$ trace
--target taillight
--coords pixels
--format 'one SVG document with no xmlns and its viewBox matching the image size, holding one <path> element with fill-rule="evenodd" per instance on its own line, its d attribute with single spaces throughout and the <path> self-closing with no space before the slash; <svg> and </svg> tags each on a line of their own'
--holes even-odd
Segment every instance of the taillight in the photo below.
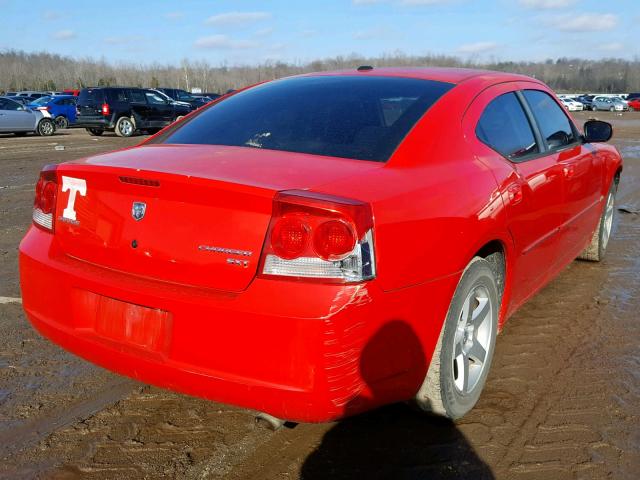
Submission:
<svg viewBox="0 0 640 480">
<path fill-rule="evenodd" d="M 109 104 L 105 103 L 103 103 L 101 109 L 101 111 L 102 115 L 106 115 L 104 116 L 110 115 L 110 108 Z"/>
<path fill-rule="evenodd" d="M 37 107 L 37 110 L 46 111 L 50 110 L 49 109 L 49 107 L 47 106 L 43 106 L 45 107 Z"/>
<path fill-rule="evenodd" d="M 334 282 L 358 282 L 375 278 L 375 263 L 373 239 L 373 216 L 369 204 L 344 198 L 304 191 L 287 191 L 278 193 L 274 199 L 272 219 L 268 230 L 261 261 L 261 276 L 294 277 Z"/>
<path fill-rule="evenodd" d="M 53 231 L 57 191 L 57 182 L 55 166 L 47 164 L 41 172 L 36 186 L 33 213 L 32 217 L 35 225 L 47 231 Z"/>
</svg>

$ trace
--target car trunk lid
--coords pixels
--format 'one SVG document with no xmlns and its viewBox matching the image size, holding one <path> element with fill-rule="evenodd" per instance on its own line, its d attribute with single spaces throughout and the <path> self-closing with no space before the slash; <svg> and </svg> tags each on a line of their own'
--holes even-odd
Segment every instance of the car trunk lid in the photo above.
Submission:
<svg viewBox="0 0 640 480">
<path fill-rule="evenodd" d="M 79 162 L 60 165 L 57 170 L 59 186 L 54 234 L 63 251 L 73 257 L 112 269 L 164 281 L 236 292 L 245 289 L 255 276 L 271 213 L 273 197 L 278 190 L 309 188 L 380 166 L 369 162 L 319 157 L 238 147 L 154 145 L 135 148 L 98 156 Z"/>
</svg>

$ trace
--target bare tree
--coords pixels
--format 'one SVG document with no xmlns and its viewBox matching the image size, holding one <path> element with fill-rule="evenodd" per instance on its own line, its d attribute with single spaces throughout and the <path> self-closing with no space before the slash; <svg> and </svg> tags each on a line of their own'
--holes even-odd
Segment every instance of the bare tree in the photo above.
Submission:
<svg viewBox="0 0 640 480">
<path fill-rule="evenodd" d="M 351 68 L 364 64 L 382 67 L 391 66 L 431 66 L 480 68 L 526 74 L 544 81 L 557 91 L 574 92 L 640 92 L 640 57 L 630 61 L 612 58 L 594 61 L 576 58 L 560 58 L 537 62 L 482 61 L 478 59 L 463 60 L 456 57 L 434 54 L 411 56 L 398 51 L 375 57 L 367 57 L 354 53 L 348 55 L 314 60 L 306 64 L 269 61 L 254 65 L 229 66 L 224 63 L 213 65 L 205 61 L 193 62 L 186 58 L 178 65 L 111 63 L 104 59 L 72 58 L 46 52 L 34 53 L 12 50 L 0 52 L 0 91 L 19 90 L 57 90 L 102 85 L 117 85 L 154 87 L 201 88 L 204 92 L 217 91 L 221 93 L 263 81 L 306 72 Z"/>
</svg>

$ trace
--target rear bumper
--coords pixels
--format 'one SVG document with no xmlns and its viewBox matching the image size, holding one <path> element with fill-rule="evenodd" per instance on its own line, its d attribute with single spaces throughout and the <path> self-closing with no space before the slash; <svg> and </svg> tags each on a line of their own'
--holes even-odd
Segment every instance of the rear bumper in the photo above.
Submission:
<svg viewBox="0 0 640 480">
<path fill-rule="evenodd" d="M 115 122 L 113 122 L 111 116 L 93 116 L 79 115 L 76 119 L 75 126 L 83 128 L 114 129 L 115 127 Z"/>
<path fill-rule="evenodd" d="M 89 361 L 144 382 L 217 401 L 262 411 L 290 420 L 310 422 L 330 421 L 384 404 L 411 398 L 417 391 L 425 375 L 458 276 L 394 292 L 381 292 L 373 282 L 355 286 L 313 284 L 257 279 L 242 293 L 227 293 L 159 282 L 94 266 L 59 253 L 54 236 L 32 227 L 20 244 L 20 270 L 24 309 L 33 325 L 47 338 Z M 428 297 L 429 310 L 421 303 Z"/>
</svg>

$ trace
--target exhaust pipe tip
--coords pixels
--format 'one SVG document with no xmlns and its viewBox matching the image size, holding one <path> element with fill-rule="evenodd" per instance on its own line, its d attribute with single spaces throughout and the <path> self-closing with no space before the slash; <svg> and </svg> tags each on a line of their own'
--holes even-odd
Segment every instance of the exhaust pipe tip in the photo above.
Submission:
<svg viewBox="0 0 640 480">
<path fill-rule="evenodd" d="M 272 431 L 276 431 L 282 428 L 282 427 L 293 428 L 297 425 L 296 423 L 287 421 L 287 420 L 276 417 L 264 412 L 258 412 L 255 417 L 255 421 L 257 425 L 267 428 Z"/>
</svg>

